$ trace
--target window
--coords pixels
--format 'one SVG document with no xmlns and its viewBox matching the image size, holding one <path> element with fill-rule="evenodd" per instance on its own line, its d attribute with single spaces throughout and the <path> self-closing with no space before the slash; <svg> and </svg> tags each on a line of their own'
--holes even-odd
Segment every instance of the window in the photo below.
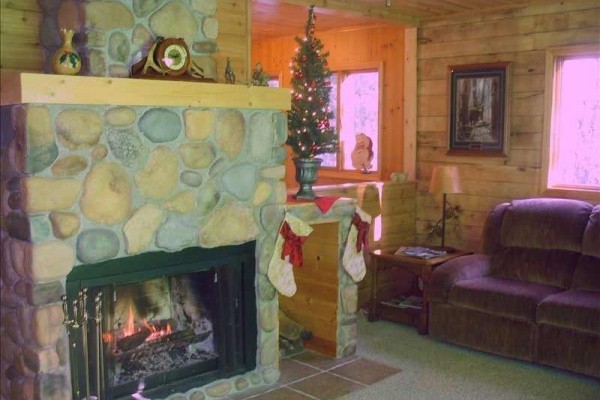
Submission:
<svg viewBox="0 0 600 400">
<path fill-rule="evenodd" d="M 547 62 L 552 70 L 547 72 L 547 95 L 546 107 L 547 117 L 545 130 L 546 140 L 544 163 L 543 189 L 582 190 L 600 191 L 600 51 L 588 51 L 582 46 L 549 51 Z"/>
<path fill-rule="evenodd" d="M 379 68 L 333 71 L 331 76 L 332 88 L 330 96 L 330 107 L 333 115 L 330 123 L 338 130 L 340 137 L 340 152 L 336 154 L 325 154 L 320 156 L 323 160 L 322 167 L 328 167 L 340 171 L 348 171 L 377 172 L 379 168 L 378 156 L 379 152 L 379 132 L 380 118 L 379 114 L 380 94 L 380 72 Z M 355 153 L 354 160 L 352 154 L 358 142 L 360 149 Z"/>
<path fill-rule="evenodd" d="M 279 88 L 280 86 L 280 80 L 279 76 L 270 76 L 267 82 L 267 86 L 270 87 Z"/>
</svg>

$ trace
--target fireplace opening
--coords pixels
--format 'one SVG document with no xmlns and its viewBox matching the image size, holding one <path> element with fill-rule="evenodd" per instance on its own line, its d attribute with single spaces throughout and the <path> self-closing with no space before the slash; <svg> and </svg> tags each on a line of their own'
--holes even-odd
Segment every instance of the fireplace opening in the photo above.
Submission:
<svg viewBox="0 0 600 400">
<path fill-rule="evenodd" d="M 257 341 L 255 286 L 255 241 L 237 246 L 227 246 L 211 249 L 189 248 L 176 253 L 156 252 L 75 267 L 67 278 L 67 294 L 64 298 L 63 309 L 69 337 L 73 399 L 118 399 L 137 394 L 144 396 L 163 396 L 201 386 L 215 380 L 243 373 L 255 369 Z"/>
</svg>

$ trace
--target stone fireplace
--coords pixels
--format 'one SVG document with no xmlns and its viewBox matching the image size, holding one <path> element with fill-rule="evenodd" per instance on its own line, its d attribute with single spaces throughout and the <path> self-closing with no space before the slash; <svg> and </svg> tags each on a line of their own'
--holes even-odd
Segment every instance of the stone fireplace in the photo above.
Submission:
<svg viewBox="0 0 600 400">
<path fill-rule="evenodd" d="M 1 144 L 2 178 L 2 266 L 1 270 L 2 316 L 2 397 L 6 399 L 73 399 L 71 356 L 61 297 L 66 291 L 67 277 L 80 269 L 131 256 L 164 252 L 168 254 L 191 248 L 217 249 L 256 241 L 254 285 L 257 334 L 254 369 L 210 382 L 198 380 L 193 388 L 168 397 L 189 399 L 220 398 L 255 386 L 273 383 L 278 379 L 278 296 L 266 274 L 275 246 L 275 239 L 286 211 L 310 223 L 338 222 L 339 263 L 336 287 L 339 304 L 333 317 L 335 354 L 339 356 L 352 354 L 355 348 L 356 285 L 341 267 L 341 257 L 355 207 L 354 200 L 338 200 L 327 213 L 321 213 L 314 203 L 287 205 L 287 193 L 283 182 L 287 120 L 283 110 L 289 107 L 289 91 L 280 89 L 202 83 L 158 82 L 116 78 L 76 77 L 22 73 L 3 75 Z M 117 93 L 128 93 L 125 99 Z"/>
<path fill-rule="evenodd" d="M 257 386 L 274 383 L 279 378 L 278 317 L 279 300 L 266 274 L 280 224 L 287 211 L 308 222 L 339 222 L 340 259 L 355 208 L 353 200 L 339 200 L 328 213 L 321 213 L 314 204 L 286 206 L 285 168 L 287 128 L 286 110 L 291 106 L 288 90 L 236 85 L 121 79 L 157 35 L 186 37 L 195 62 L 203 67 L 209 77 L 217 78 L 214 55 L 218 50 L 218 23 L 215 17 L 216 0 L 39 1 L 44 13 L 40 41 L 48 58 L 58 46 L 58 27 L 70 26 L 78 30 L 77 47 L 83 57 L 85 76 L 73 77 L 26 73 L 2 73 L 2 95 L 0 143 L 1 181 L 1 344 L 1 399 L 69 400 L 79 398 L 72 390 L 75 375 L 73 360 L 80 355 L 69 340 L 67 321 L 73 317 L 73 302 L 80 290 L 71 291 L 73 277 L 95 275 L 113 261 L 161 254 L 169 260 L 181 251 L 244 248 L 251 242 L 254 254 L 251 287 L 254 328 L 244 369 L 233 367 L 211 379 L 193 378 L 184 389 L 176 387 L 157 398 L 196 400 L 222 397 Z M 350 355 L 355 349 L 356 286 L 340 265 L 335 288 L 341 304 L 333 317 L 336 355 Z M 163 265 L 166 277 L 152 284 L 168 288 L 190 279 L 203 283 L 206 278 L 171 277 L 176 267 Z M 178 318 L 163 311 L 152 326 Z M 186 24 L 162 24 L 160 20 L 184 16 Z M 98 292 L 115 293 L 93 286 L 87 295 L 94 300 Z M 68 296 L 65 317 L 62 295 Z M 159 301 L 177 303 L 170 296 Z M 195 346 L 203 349 L 204 339 Z"/>
<path fill-rule="evenodd" d="M 81 267 L 152 251 L 175 252 L 189 247 L 218 248 L 257 240 L 261 249 L 267 234 L 259 211 L 265 206 L 285 203 L 284 169 L 286 122 L 284 112 L 235 108 L 195 108 L 36 104 L 2 106 L 2 186 L 3 190 L 2 271 L 2 297 L 3 395 L 7 398 L 71 399 L 69 350 L 60 298 L 64 293 L 67 275 Z M 261 364 L 257 370 L 207 390 L 214 395 L 277 379 L 276 311 L 277 304 L 274 292 L 259 299 L 259 317 L 267 329 L 258 335 Z M 265 279 L 257 279 L 257 290 L 273 292 Z M 249 88 L 237 87 L 243 92 Z"/>
<path fill-rule="evenodd" d="M 265 226 L 275 226 L 278 215 L 260 216 L 266 207 L 282 208 L 286 200 L 286 191 L 283 183 L 286 129 L 286 116 L 282 111 L 236 107 L 245 100 L 235 100 L 231 108 L 211 107 L 166 107 L 159 90 L 154 93 L 158 107 L 135 107 L 123 105 L 86 105 L 83 97 L 78 105 L 47 103 L 2 105 L 2 381 L 3 398 L 72 399 L 69 349 L 61 301 L 68 275 L 79 268 L 133 255 L 159 251 L 170 253 L 192 247 L 217 248 L 257 241 L 256 259 L 258 270 L 265 262 L 259 255 L 272 251 L 275 232 L 267 232 Z M 256 369 L 234 379 L 220 380 L 205 389 L 212 396 L 277 380 L 277 298 L 265 275 L 255 274 L 257 319 L 260 323 Z M 282 109 L 290 93 L 276 89 L 236 86 L 223 88 L 228 99 L 230 90 L 238 90 L 236 99 L 249 99 L 261 108 L 260 96 L 271 97 L 283 93 Z M 48 82 L 53 76 L 21 74 L 20 93 L 43 92 L 37 84 L 29 85 L 26 79 L 38 76 Z M 110 90 L 120 90 L 118 85 L 140 85 L 142 81 L 113 78 Z M 92 87 L 107 78 L 79 78 Z M 201 83 L 213 90 L 225 85 Z M 213 93 L 211 98 L 218 103 L 221 96 Z M 170 90 L 173 83 L 159 82 Z M 113 103 L 109 93 L 105 103 Z M 202 99 L 207 93 L 195 93 Z"/>
</svg>

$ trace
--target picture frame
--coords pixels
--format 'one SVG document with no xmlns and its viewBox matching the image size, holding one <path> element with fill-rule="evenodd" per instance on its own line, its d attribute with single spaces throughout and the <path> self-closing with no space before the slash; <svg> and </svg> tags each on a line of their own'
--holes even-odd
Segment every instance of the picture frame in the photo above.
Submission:
<svg viewBox="0 0 600 400">
<path fill-rule="evenodd" d="M 457 65 L 449 66 L 449 90 L 450 96 L 449 115 L 449 138 L 448 155 L 476 155 L 505 157 L 507 153 L 510 123 L 509 118 L 509 105 L 510 101 L 509 88 L 509 71 L 510 63 L 500 62 L 487 64 Z"/>
</svg>

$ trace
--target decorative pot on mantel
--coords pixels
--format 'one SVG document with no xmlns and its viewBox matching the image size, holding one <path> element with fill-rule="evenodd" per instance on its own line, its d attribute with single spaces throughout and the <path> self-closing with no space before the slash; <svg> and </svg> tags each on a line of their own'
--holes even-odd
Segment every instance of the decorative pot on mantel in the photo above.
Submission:
<svg viewBox="0 0 600 400">
<path fill-rule="evenodd" d="M 56 74 L 67 75 L 76 75 L 81 70 L 81 58 L 74 48 L 72 42 L 75 30 L 62 28 L 60 31 L 63 38 L 63 44 L 54 54 L 52 62 L 52 69 Z"/>
<path fill-rule="evenodd" d="M 298 199 L 305 199 L 312 200 L 317 198 L 312 186 L 317 180 L 318 176 L 318 170 L 323 160 L 319 158 L 297 158 L 299 157 L 293 159 L 296 170 L 295 176 L 296 180 L 300 185 L 300 188 L 295 197 Z"/>
</svg>

